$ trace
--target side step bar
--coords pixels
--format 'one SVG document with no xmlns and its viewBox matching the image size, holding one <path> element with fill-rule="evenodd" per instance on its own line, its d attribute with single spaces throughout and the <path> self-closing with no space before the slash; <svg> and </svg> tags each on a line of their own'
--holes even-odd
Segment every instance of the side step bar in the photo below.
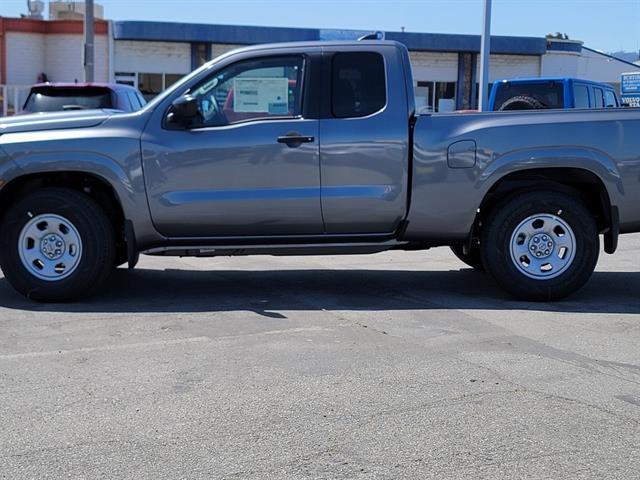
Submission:
<svg viewBox="0 0 640 480">
<path fill-rule="evenodd" d="M 264 255 L 288 255 L 363 254 L 377 253 L 405 245 L 409 243 L 395 240 L 381 242 L 347 243 L 287 244 L 226 245 L 214 246 L 169 246 L 153 248 L 140 252 L 147 255 L 166 256 L 212 257 L 217 256 Z"/>
</svg>

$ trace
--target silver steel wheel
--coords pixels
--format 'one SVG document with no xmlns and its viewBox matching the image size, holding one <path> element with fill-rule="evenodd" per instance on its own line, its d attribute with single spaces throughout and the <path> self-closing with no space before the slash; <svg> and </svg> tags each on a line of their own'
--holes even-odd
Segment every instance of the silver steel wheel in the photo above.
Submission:
<svg viewBox="0 0 640 480">
<path fill-rule="evenodd" d="M 574 233 L 571 228 L 562 218 L 549 214 L 539 214 L 530 216 L 518 225 L 511 236 L 510 245 L 510 252 L 512 261 L 519 271 L 528 277 L 538 280 L 546 280 L 557 277 L 567 270 L 574 260 L 576 252 L 576 241 Z"/>
<path fill-rule="evenodd" d="M 70 276 L 79 265 L 82 253 L 82 243 L 79 233 L 73 224 L 64 217 L 53 214 L 42 214 L 31 218 L 23 228 L 18 238 L 18 249 L 20 258 L 24 266 L 31 274 L 39 279 L 47 281 L 58 281 Z"/>
</svg>

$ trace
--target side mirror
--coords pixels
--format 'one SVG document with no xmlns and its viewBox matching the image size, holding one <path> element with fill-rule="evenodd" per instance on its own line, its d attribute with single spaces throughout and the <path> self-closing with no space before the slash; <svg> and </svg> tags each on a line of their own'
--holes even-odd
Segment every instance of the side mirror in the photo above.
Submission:
<svg viewBox="0 0 640 480">
<path fill-rule="evenodd" d="M 170 123 L 179 125 L 185 127 L 189 127 L 194 125 L 200 116 L 197 99 L 193 95 L 187 94 L 178 98 L 172 102 L 172 107 L 167 117 L 167 121 Z"/>
</svg>

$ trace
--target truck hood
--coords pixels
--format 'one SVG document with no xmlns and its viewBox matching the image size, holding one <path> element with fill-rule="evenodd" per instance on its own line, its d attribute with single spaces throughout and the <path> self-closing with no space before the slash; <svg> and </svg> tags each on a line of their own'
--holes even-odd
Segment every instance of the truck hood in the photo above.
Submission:
<svg viewBox="0 0 640 480">
<path fill-rule="evenodd" d="M 117 111 L 111 110 L 83 110 L 81 111 L 51 112 L 14 116 L 0 119 L 0 134 L 60 129 L 81 128 L 97 126 L 102 123 Z"/>
</svg>

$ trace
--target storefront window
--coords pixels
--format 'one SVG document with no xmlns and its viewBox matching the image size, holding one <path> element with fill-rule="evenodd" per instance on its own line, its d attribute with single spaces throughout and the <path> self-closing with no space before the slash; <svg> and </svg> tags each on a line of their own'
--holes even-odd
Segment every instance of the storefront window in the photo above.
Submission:
<svg viewBox="0 0 640 480">
<path fill-rule="evenodd" d="M 165 82 L 164 89 L 168 88 L 179 80 L 184 76 L 180 74 L 166 74 L 165 77 Z"/>
<path fill-rule="evenodd" d="M 450 112 L 456 110 L 456 103 L 455 99 L 456 89 L 456 82 L 435 82 L 435 99 L 436 111 L 441 112 Z"/>
<path fill-rule="evenodd" d="M 138 88 L 144 96 L 147 101 L 151 100 L 154 97 L 163 91 L 163 74 L 151 73 L 138 73 Z"/>
<path fill-rule="evenodd" d="M 456 82 L 444 82 L 418 81 L 415 87 L 416 110 L 418 113 L 443 112 L 454 111 L 456 108 L 456 102 L 455 98 L 456 92 Z"/>
<path fill-rule="evenodd" d="M 433 112 L 433 82 L 418 81 L 415 90 L 416 109 L 417 113 L 426 113 Z"/>
</svg>

